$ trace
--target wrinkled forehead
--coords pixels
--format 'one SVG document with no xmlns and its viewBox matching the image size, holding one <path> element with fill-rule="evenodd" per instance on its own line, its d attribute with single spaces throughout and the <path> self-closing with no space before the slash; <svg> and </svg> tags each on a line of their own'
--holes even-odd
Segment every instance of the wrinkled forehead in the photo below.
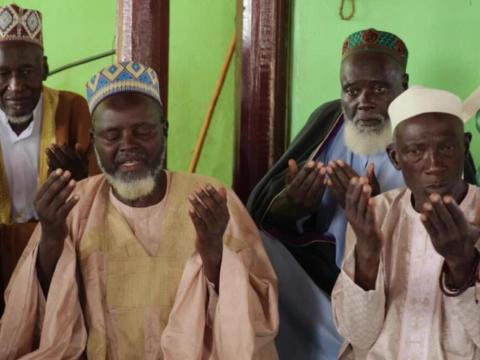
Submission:
<svg viewBox="0 0 480 360">
<path fill-rule="evenodd" d="M 136 92 L 124 92 L 122 93 L 116 93 L 105 98 L 95 109 L 92 116 L 94 127 L 100 127 L 116 122 L 137 122 L 139 121 L 155 123 L 160 123 L 162 118 L 162 107 L 156 100 L 147 95 Z"/>
<path fill-rule="evenodd" d="M 463 121 L 454 115 L 443 113 L 423 113 L 405 120 L 398 124 L 394 133 L 394 139 L 398 142 L 404 143 L 415 142 L 430 143 L 451 139 L 459 139 L 463 138 L 464 130 L 464 125 Z"/>
<path fill-rule="evenodd" d="M 356 52 L 347 57 L 342 61 L 340 75 L 342 83 L 348 83 L 358 81 L 382 81 L 387 82 L 397 78 L 401 78 L 404 72 L 401 66 L 393 59 L 389 55 L 379 52 Z"/>
<path fill-rule="evenodd" d="M 37 45 L 22 41 L 10 41 L 6 42 L 0 42 L 0 65 L 17 66 L 21 64 L 28 63 L 40 64 L 42 60 L 44 54 L 42 49 Z"/>
</svg>

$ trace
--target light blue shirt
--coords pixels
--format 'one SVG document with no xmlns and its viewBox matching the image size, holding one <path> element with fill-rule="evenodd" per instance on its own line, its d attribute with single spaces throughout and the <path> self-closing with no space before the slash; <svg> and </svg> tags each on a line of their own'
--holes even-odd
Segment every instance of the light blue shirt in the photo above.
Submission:
<svg viewBox="0 0 480 360">
<path fill-rule="evenodd" d="M 334 139 L 327 144 L 325 149 L 319 154 L 315 160 L 328 164 L 329 161 L 342 160 L 349 164 L 356 173 L 362 176 L 366 174 L 368 165 L 373 163 L 375 167 L 375 174 L 380 185 L 380 191 L 385 192 L 397 188 L 405 186 L 403 177 L 400 171 L 396 170 L 391 163 L 386 152 L 379 153 L 365 156 L 354 153 L 345 146 L 344 136 L 345 126 L 343 123 Z M 336 264 L 340 269 L 343 261 L 345 246 L 345 240 L 347 221 L 343 210 L 336 200 L 331 190 L 328 187 L 321 201 L 320 211 L 317 216 L 317 230 L 324 234 L 334 235 L 336 242 Z"/>
<path fill-rule="evenodd" d="M 279 240 L 273 238 L 268 234 L 262 231 L 263 243 L 278 277 L 279 283 L 279 299 L 280 327 L 276 342 L 281 360 L 326 360 L 337 359 L 343 340 L 337 331 L 333 319 L 330 298 L 312 280 L 301 266 Z M 345 146 L 344 137 L 344 125 L 342 124 L 333 139 L 329 139 L 325 147 L 315 160 L 325 163 L 335 160 L 342 160 L 349 164 L 359 175 L 365 175 L 369 163 L 375 164 L 375 171 L 382 192 L 404 186 L 404 181 L 401 173 L 394 168 L 385 152 L 367 156 L 355 154 Z M 327 189 L 323 197 L 317 217 L 317 231 L 323 235 L 335 236 L 336 242 L 336 264 L 340 268 L 344 255 L 347 220 L 342 209 L 338 204 L 331 191 Z"/>
</svg>

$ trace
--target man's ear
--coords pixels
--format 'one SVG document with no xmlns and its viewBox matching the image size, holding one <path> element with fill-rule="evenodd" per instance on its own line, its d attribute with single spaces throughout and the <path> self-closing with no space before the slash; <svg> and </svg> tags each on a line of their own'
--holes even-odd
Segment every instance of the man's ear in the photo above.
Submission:
<svg viewBox="0 0 480 360">
<path fill-rule="evenodd" d="M 472 138 L 472 134 L 469 132 L 465 132 L 464 135 L 465 154 L 467 156 L 469 152 L 471 142 Z"/>
<path fill-rule="evenodd" d="M 43 56 L 43 81 L 44 81 L 48 78 L 49 70 L 48 60 L 47 56 Z"/>
<path fill-rule="evenodd" d="M 398 161 L 398 154 L 396 149 L 396 145 L 393 143 L 392 143 L 387 146 L 386 151 L 390 160 L 390 161 L 395 168 L 395 169 L 400 170 L 401 170 L 401 168 Z"/>
<path fill-rule="evenodd" d="M 409 74 L 408 73 L 404 73 L 402 81 L 402 84 L 405 90 L 408 89 L 409 78 Z"/>
</svg>

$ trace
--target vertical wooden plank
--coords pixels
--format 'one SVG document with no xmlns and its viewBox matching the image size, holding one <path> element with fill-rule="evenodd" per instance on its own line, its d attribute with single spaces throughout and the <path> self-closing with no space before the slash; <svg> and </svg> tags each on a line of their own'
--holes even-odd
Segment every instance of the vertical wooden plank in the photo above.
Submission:
<svg viewBox="0 0 480 360">
<path fill-rule="evenodd" d="M 251 190 L 284 151 L 289 137 L 288 106 L 289 84 L 289 61 L 290 23 L 292 8 L 292 0 L 238 0 L 237 17 L 237 32 L 240 38 L 237 50 L 238 63 L 237 80 L 236 138 L 234 189 L 245 202 Z"/>
<path fill-rule="evenodd" d="M 159 77 L 162 102 L 163 102 L 165 115 L 167 115 L 168 99 L 168 69 L 169 47 L 169 0 L 118 0 L 117 11 L 117 52 L 119 61 L 134 60 L 142 63 L 154 69 L 157 73 Z"/>
</svg>

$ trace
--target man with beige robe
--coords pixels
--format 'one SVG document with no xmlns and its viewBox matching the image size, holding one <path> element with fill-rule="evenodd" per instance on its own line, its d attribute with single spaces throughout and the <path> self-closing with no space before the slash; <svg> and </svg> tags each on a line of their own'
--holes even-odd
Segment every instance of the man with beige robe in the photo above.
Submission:
<svg viewBox="0 0 480 360">
<path fill-rule="evenodd" d="M 462 178 L 462 165 L 469 146 L 469 138 L 464 132 L 462 117 L 462 104 L 458 96 L 443 90 L 412 87 L 395 99 L 388 108 L 394 130 L 393 142 L 387 149 L 392 162 L 403 174 L 407 187 L 382 194 L 374 199 L 370 198 L 372 189 L 365 178 L 352 179 L 347 193 L 346 212 L 350 226 L 348 231 L 346 256 L 341 273 L 333 290 L 332 299 L 337 329 L 346 339 L 340 359 L 480 359 L 480 306 L 478 302 L 479 255 L 475 245 L 480 236 L 480 229 L 477 225 L 480 202 L 480 188 L 467 184 Z"/>
<path fill-rule="evenodd" d="M 278 325 L 276 278 L 263 247 L 256 227 L 236 195 L 217 181 L 202 176 L 168 171 L 163 168 L 166 142 L 166 124 L 162 117 L 157 76 L 153 70 L 134 61 L 110 65 L 94 76 L 87 86 L 87 95 L 92 113 L 94 146 L 103 174 L 76 183 L 68 171 L 56 170 L 38 192 L 35 203 L 40 222 L 23 255 L 6 292 L 6 310 L 0 324 L 0 359 L 76 359 L 85 354 L 90 359 L 277 359 L 273 341 Z"/>
</svg>

